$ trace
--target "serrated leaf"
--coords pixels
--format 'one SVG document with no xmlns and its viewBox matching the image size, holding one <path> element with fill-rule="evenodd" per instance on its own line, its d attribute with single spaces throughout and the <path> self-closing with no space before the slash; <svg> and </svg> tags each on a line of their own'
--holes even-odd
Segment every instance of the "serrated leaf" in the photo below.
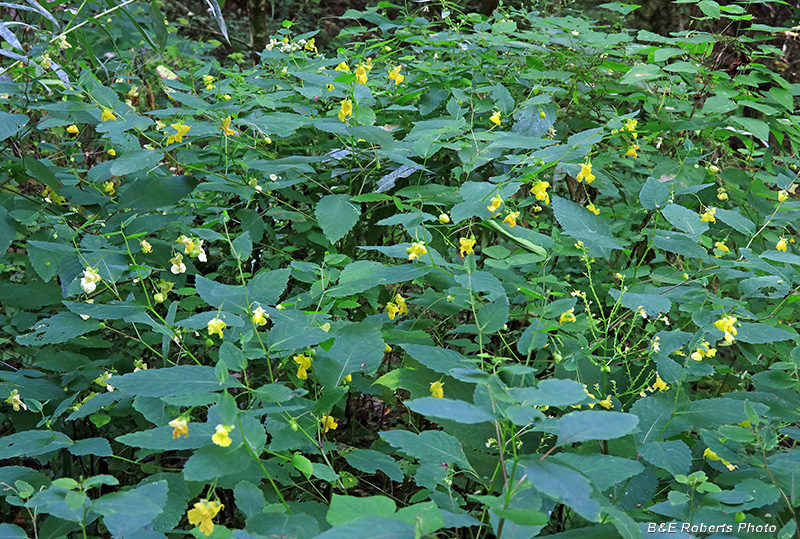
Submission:
<svg viewBox="0 0 800 539">
<path fill-rule="evenodd" d="M 474 405 L 464 401 L 441 398 L 429 397 L 422 398 L 405 402 L 405 406 L 411 410 L 424 416 L 428 417 L 451 420 L 459 423 L 470 424 L 486 422 L 490 422 L 494 420 L 493 415 Z"/>
<path fill-rule="evenodd" d="M 349 195 L 327 195 L 318 202 L 315 208 L 315 215 L 326 237 L 331 243 L 335 243 L 345 236 L 356 224 L 361 213 L 359 206 L 351 202 Z"/>
<path fill-rule="evenodd" d="M 609 440 L 624 436 L 632 432 L 639 422 L 639 418 L 632 414 L 617 412 L 588 410 L 568 413 L 560 418 L 556 423 L 559 432 L 558 445 L 562 445 L 581 441 L 594 440 Z"/>
</svg>

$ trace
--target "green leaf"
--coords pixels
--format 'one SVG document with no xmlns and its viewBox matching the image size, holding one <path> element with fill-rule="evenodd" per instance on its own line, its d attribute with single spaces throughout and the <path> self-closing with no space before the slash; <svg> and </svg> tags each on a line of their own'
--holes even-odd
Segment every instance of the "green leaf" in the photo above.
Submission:
<svg viewBox="0 0 800 539">
<path fill-rule="evenodd" d="M 199 275 L 195 275 L 195 287 L 200 297 L 210 306 L 221 309 L 225 311 L 240 314 L 249 313 L 249 306 L 247 293 L 248 289 L 243 286 L 229 285 L 222 284 Z"/>
<path fill-rule="evenodd" d="M 465 424 L 470 424 L 494 421 L 494 417 L 486 411 L 476 406 L 465 401 L 431 397 L 426 397 L 418 399 L 404 402 L 407 408 L 426 417 L 450 420 Z"/>
<path fill-rule="evenodd" d="M 215 431 L 214 425 L 190 422 L 188 425 L 189 431 L 188 437 L 180 437 L 173 440 L 173 427 L 164 426 L 153 429 L 125 434 L 117 437 L 115 440 L 128 446 L 151 450 L 164 451 L 195 449 L 211 444 L 211 437 Z"/>
<path fill-rule="evenodd" d="M 249 232 L 245 232 L 232 241 L 232 252 L 237 260 L 247 260 L 251 255 L 253 247 Z"/>
<path fill-rule="evenodd" d="M 551 406 L 562 407 L 576 404 L 584 401 L 588 398 L 583 384 L 571 380 L 550 378 L 539 381 L 535 388 L 515 389 L 510 392 L 519 403 L 532 406 Z"/>
<path fill-rule="evenodd" d="M 270 305 L 276 305 L 286 288 L 290 272 L 287 268 L 279 270 L 271 270 L 261 271 L 254 276 L 247 285 L 247 293 L 250 300 L 254 303 L 259 304 L 263 307 Z"/>
<path fill-rule="evenodd" d="M 150 4 L 149 14 L 150 21 L 155 37 L 155 42 L 158 47 L 158 52 L 162 54 L 166 46 L 168 36 L 166 27 L 164 23 L 164 17 L 159 8 L 157 2 L 154 0 Z"/>
<path fill-rule="evenodd" d="M 78 440 L 68 449 L 71 454 L 75 456 L 92 455 L 104 457 L 109 457 L 113 455 L 113 452 L 109 443 L 105 438 L 90 438 L 88 439 Z"/>
<path fill-rule="evenodd" d="M 716 208 L 715 217 L 719 219 L 739 232 L 747 235 L 751 235 L 755 233 L 756 227 L 754 223 L 749 219 L 741 215 L 738 210 L 728 210 L 720 208 Z"/>
<path fill-rule="evenodd" d="M 640 202 L 645 209 L 652 211 L 664 207 L 669 196 L 669 188 L 657 179 L 649 176 L 639 193 L 639 198 Z"/>
<path fill-rule="evenodd" d="M 474 363 L 468 360 L 456 351 L 432 346 L 413 344 L 401 344 L 400 346 L 414 359 L 426 367 L 436 372 L 443 374 L 449 374 L 452 369 L 474 367 Z"/>
<path fill-rule="evenodd" d="M 306 457 L 300 453 L 295 453 L 292 458 L 292 463 L 295 468 L 306 476 L 307 478 L 311 476 L 313 472 L 313 466 L 311 461 Z"/>
<path fill-rule="evenodd" d="M 385 345 L 379 329 L 372 325 L 365 322 L 347 324 L 334 334 L 335 340 L 330 350 L 319 350 L 314 359 L 313 368 L 320 383 L 326 388 L 333 388 L 339 386 L 348 375 L 358 372 L 371 376 L 375 373 L 383 361 Z"/>
<path fill-rule="evenodd" d="M 600 411 L 589 410 L 572 412 L 561 417 L 556 423 L 559 432 L 558 445 L 590 440 L 608 440 L 624 436 L 632 432 L 640 421 L 635 415 L 620 412 Z"/>
<path fill-rule="evenodd" d="M 427 431 L 417 434 L 402 430 L 393 430 L 379 433 L 386 442 L 411 456 L 423 461 L 455 463 L 465 469 L 472 469 L 466 458 L 459 441 L 452 436 L 440 431 Z"/>
<path fill-rule="evenodd" d="M 658 248 L 684 256 L 692 258 L 704 259 L 708 259 L 708 252 L 697 244 L 697 239 L 692 236 L 677 232 L 657 230 L 653 241 L 653 245 Z"/>
<path fill-rule="evenodd" d="M 623 84 L 640 84 L 644 82 L 651 81 L 660 78 L 664 75 L 663 71 L 656 65 L 652 64 L 643 64 L 641 65 L 636 65 L 630 68 L 620 81 Z"/>
<path fill-rule="evenodd" d="M 729 398 L 707 398 L 688 403 L 685 407 L 677 412 L 676 417 L 685 421 L 696 428 L 714 428 L 723 425 L 732 425 L 748 419 L 744 409 L 744 402 Z M 768 407 L 759 403 L 752 403 L 759 414 L 766 413 Z"/>
<path fill-rule="evenodd" d="M 152 397 L 161 397 L 196 394 L 214 392 L 233 387 L 241 387 L 240 383 L 233 378 L 229 378 L 224 384 L 220 383 L 215 374 L 213 367 L 196 365 L 183 365 L 167 368 L 142 370 L 113 378 L 114 387 L 123 393 Z"/>
<path fill-rule="evenodd" d="M 253 461 L 246 449 L 239 443 L 234 442 L 230 447 L 222 447 L 215 445 L 209 445 L 199 448 L 186 462 L 183 469 L 183 474 L 186 481 L 210 481 L 228 475 L 242 473 Z M 240 443 L 242 439 L 234 432 L 230 435 L 235 441 L 238 436 Z"/>
<path fill-rule="evenodd" d="M 536 489 L 544 495 L 568 505 L 584 518 L 594 522 L 598 521 L 601 508 L 600 504 L 590 497 L 592 489 L 587 478 L 573 469 L 550 460 L 537 460 L 525 462 L 525 471 L 527 478 Z"/>
<path fill-rule="evenodd" d="M 157 175 L 126 182 L 120 192 L 119 207 L 147 211 L 170 207 L 176 205 L 194 190 L 197 185 L 196 179 L 186 176 L 165 177 Z"/>
<path fill-rule="evenodd" d="M 428 502 L 416 504 L 398 510 L 394 517 L 407 523 L 419 527 L 422 534 L 433 534 L 440 529 L 447 525 L 440 510 L 432 500 Z"/>
<path fill-rule="evenodd" d="M 756 323 L 746 323 L 741 323 L 737 330 L 736 340 L 753 344 L 762 344 L 790 340 L 797 337 L 797 333 L 764 324 Z"/>
<path fill-rule="evenodd" d="M 150 150 L 139 150 L 125 153 L 114 160 L 110 170 L 112 175 L 121 176 L 154 168 L 163 157 L 162 153 Z M 148 198 L 152 197 L 152 193 L 147 193 Z M 131 191 L 130 187 L 125 191 Z"/>
<path fill-rule="evenodd" d="M 612 249 L 621 249 L 622 247 L 612 235 L 610 228 L 605 220 L 572 201 L 554 195 L 552 202 L 553 211 L 559 223 L 566 234 L 584 243 L 590 252 L 596 251 L 599 256 L 607 257 Z"/>
<path fill-rule="evenodd" d="M 333 526 L 337 526 L 363 517 L 374 516 L 390 516 L 394 514 L 396 510 L 396 505 L 394 501 L 384 496 L 379 496 L 357 497 L 333 494 L 326 517 L 327 521 Z"/>
<path fill-rule="evenodd" d="M 736 123 L 743 127 L 746 132 L 766 143 L 769 139 L 769 125 L 763 121 L 754 118 L 740 117 L 734 117 L 730 120 Z"/>
<path fill-rule="evenodd" d="M 40 346 L 46 344 L 55 344 L 64 343 L 85 334 L 98 329 L 98 322 L 95 320 L 83 320 L 77 315 L 65 312 L 60 313 L 38 322 L 32 326 L 33 332 L 17 336 L 15 341 L 23 346 Z"/>
<path fill-rule="evenodd" d="M 661 211 L 662 214 L 670 223 L 681 231 L 691 235 L 699 235 L 707 231 L 709 227 L 708 223 L 700 220 L 699 215 L 695 212 L 677 204 L 668 204 Z"/>
<path fill-rule="evenodd" d="M 5 539 L 27 539 L 27 535 L 25 531 L 21 528 L 13 524 L 2 523 L 0 526 L 0 538 Z"/>
<path fill-rule="evenodd" d="M 381 471 L 387 475 L 392 481 L 398 482 L 402 482 L 404 478 L 403 472 L 399 464 L 389 455 L 368 449 L 358 449 L 344 456 L 350 466 L 362 472 L 373 474 L 377 471 Z"/>
<path fill-rule="evenodd" d="M 28 115 L 23 114 L 13 114 L 6 112 L 0 111 L 0 142 L 18 133 L 29 121 Z"/>
<path fill-rule="evenodd" d="M 690 471 L 692 456 L 690 449 L 683 441 L 677 440 L 672 441 L 658 442 L 649 442 L 641 446 L 638 450 L 641 455 L 646 461 L 655 466 L 665 469 L 673 475 L 686 474 Z"/>
<path fill-rule="evenodd" d="M 260 488 L 251 482 L 247 481 L 241 481 L 234 489 L 234 493 L 236 506 L 247 518 L 262 512 L 266 504 L 263 492 Z"/>
<path fill-rule="evenodd" d="M 114 536 L 124 535 L 140 529 L 151 523 L 155 517 L 161 513 L 166 500 L 168 488 L 166 481 L 159 481 L 124 492 L 115 492 L 103 496 L 92 503 L 92 510 L 103 516 L 103 522 Z"/>
<path fill-rule="evenodd" d="M 384 518 L 370 517 L 362 517 L 348 522 L 330 529 L 315 538 L 318 539 L 416 539 L 414 526 L 400 520 Z"/>
<path fill-rule="evenodd" d="M 733 101 L 723 96 L 712 96 L 707 99 L 703 105 L 702 112 L 705 114 L 722 114 L 734 110 L 738 108 L 737 104 Z"/>
<path fill-rule="evenodd" d="M 671 300 L 665 295 L 653 294 L 642 294 L 629 292 L 625 292 L 621 297 L 621 304 L 635 312 L 638 312 L 640 307 L 644 309 L 648 317 L 655 317 L 662 313 L 667 313 L 670 311 L 672 304 Z M 620 300 L 621 291 L 611 288 L 608 293 L 616 300 Z"/>
<path fill-rule="evenodd" d="M 355 226 L 361 213 L 359 206 L 351 202 L 349 195 L 327 195 L 318 202 L 315 208 L 315 215 L 322 229 L 325 236 L 331 243 L 335 243 L 342 238 Z"/>
<path fill-rule="evenodd" d="M 550 517 L 538 511 L 516 508 L 509 509 L 493 509 L 493 512 L 499 517 L 510 521 L 518 525 L 525 526 L 543 526 L 548 523 Z"/>
<path fill-rule="evenodd" d="M 714 19 L 718 19 L 721 14 L 720 5 L 716 1 L 712 0 L 701 0 L 697 5 L 704 14 L 709 17 Z"/>
</svg>

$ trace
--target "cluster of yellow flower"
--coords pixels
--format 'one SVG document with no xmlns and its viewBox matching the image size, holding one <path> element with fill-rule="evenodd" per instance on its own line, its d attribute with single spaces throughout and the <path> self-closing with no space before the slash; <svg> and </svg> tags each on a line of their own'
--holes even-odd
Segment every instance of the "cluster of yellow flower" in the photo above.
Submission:
<svg viewBox="0 0 800 539">
<path fill-rule="evenodd" d="M 169 135 L 167 138 L 167 145 L 170 145 L 176 142 L 182 143 L 182 139 L 185 134 L 191 129 L 191 126 L 186 125 L 182 122 L 170 124 L 170 126 L 177 131 L 175 135 Z"/>
<path fill-rule="evenodd" d="M 259 306 L 251 312 L 251 320 L 254 324 L 258 326 L 262 326 L 266 325 L 267 321 L 270 317 L 270 315 L 264 311 L 264 309 L 260 306 Z"/>
<path fill-rule="evenodd" d="M 737 322 L 737 318 L 729 316 L 725 316 L 713 323 L 715 328 L 724 333 L 724 338 L 727 343 L 733 343 L 737 334 L 737 330 L 734 326 Z"/>
<path fill-rule="evenodd" d="M 62 204 L 66 202 L 65 197 L 59 195 L 48 186 L 42 191 L 42 196 L 45 201 L 49 203 Z"/>
<path fill-rule="evenodd" d="M 408 255 L 408 259 L 411 261 L 415 259 L 419 259 L 421 255 L 427 254 L 427 249 L 425 246 L 423 240 L 418 242 L 413 242 L 410 247 L 405 250 Z"/>
<path fill-rule="evenodd" d="M 203 76 L 202 80 L 206 90 L 208 91 L 212 90 L 216 88 L 214 81 L 215 79 L 213 75 L 207 74 Z"/>
<path fill-rule="evenodd" d="M 440 381 L 430 382 L 430 392 L 433 397 L 438 398 L 443 398 L 444 395 L 443 390 L 444 383 Z"/>
<path fill-rule="evenodd" d="M 715 223 L 716 221 L 715 216 L 716 212 L 716 208 L 712 207 L 707 207 L 705 212 L 701 214 L 701 219 L 700 217 L 701 222 L 706 222 Z"/>
<path fill-rule="evenodd" d="M 546 190 L 550 187 L 549 182 L 539 180 L 531 187 L 530 192 L 531 194 L 535 195 L 536 199 L 542 202 L 546 205 L 548 205 L 550 201 L 550 197 Z"/>
<path fill-rule="evenodd" d="M 403 297 L 399 293 L 395 295 L 394 302 L 388 302 L 386 306 L 387 314 L 392 321 L 397 315 L 401 315 L 405 314 L 409 312 L 407 305 Z"/>
<path fill-rule="evenodd" d="M 576 179 L 579 183 L 585 180 L 587 184 L 592 183 L 596 178 L 592 171 L 592 164 L 589 162 L 581 164 L 581 170 L 576 177 Z"/>
<path fill-rule="evenodd" d="M 716 354 L 717 351 L 716 348 L 711 348 L 709 342 L 703 341 L 700 347 L 697 347 L 695 351 L 690 355 L 691 359 L 697 361 L 701 361 L 705 358 L 713 358 Z M 734 328 L 734 335 L 736 330 Z"/>
</svg>

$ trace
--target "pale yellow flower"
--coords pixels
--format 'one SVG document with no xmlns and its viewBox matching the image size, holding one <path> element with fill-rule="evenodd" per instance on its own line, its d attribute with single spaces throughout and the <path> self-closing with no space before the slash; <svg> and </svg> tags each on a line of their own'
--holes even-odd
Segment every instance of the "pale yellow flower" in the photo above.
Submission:
<svg viewBox="0 0 800 539">
<path fill-rule="evenodd" d="M 22 400 L 19 394 L 17 389 L 13 389 L 10 394 L 10 396 L 4 401 L 12 406 L 14 411 L 19 411 L 22 409 L 27 411 L 27 407 Z"/>
<path fill-rule="evenodd" d="M 233 136 L 237 135 L 237 131 L 230 128 L 232 117 L 228 115 L 222 122 L 220 128 L 226 136 Z"/>
<path fill-rule="evenodd" d="M 491 117 L 490 116 L 490 121 L 496 125 L 500 125 L 501 123 L 501 118 L 500 111 L 495 111 Z"/>
<path fill-rule="evenodd" d="M 152 246 L 147 240 L 143 240 L 140 242 L 140 246 L 143 253 L 148 254 L 152 252 Z"/>
<path fill-rule="evenodd" d="M 715 328 L 724 333 L 724 337 L 726 342 L 730 343 L 734 342 L 737 331 L 734 325 L 736 324 L 737 318 L 729 316 L 725 316 L 714 323 Z"/>
<path fill-rule="evenodd" d="M 170 126 L 176 130 L 176 134 L 167 137 L 167 144 L 169 145 L 175 142 L 181 143 L 183 137 L 191 128 L 191 126 L 186 125 L 181 122 L 172 124 Z"/>
<path fill-rule="evenodd" d="M 536 199 L 543 202 L 545 205 L 549 205 L 550 200 L 549 194 L 545 190 L 550 187 L 549 182 L 539 180 L 531 187 L 530 192 L 531 194 L 535 195 Z"/>
<path fill-rule="evenodd" d="M 112 110 L 104 108 L 102 111 L 101 116 L 101 121 L 116 121 L 116 117 L 113 112 Z"/>
<path fill-rule="evenodd" d="M 356 77 L 356 82 L 359 84 L 366 85 L 368 80 L 366 68 L 362 66 L 358 66 L 355 73 Z"/>
<path fill-rule="evenodd" d="M 227 328 L 227 324 L 222 320 L 218 318 L 214 318 L 207 323 L 208 336 L 212 336 L 216 333 L 221 339 L 223 336 L 223 330 Z"/>
<path fill-rule="evenodd" d="M 75 134 L 79 133 L 79 128 L 75 125 L 71 125 L 67 128 L 67 132 L 71 134 Z"/>
<path fill-rule="evenodd" d="M 252 322 L 258 326 L 262 326 L 266 325 L 268 317 L 270 318 L 269 314 L 265 312 L 261 306 L 258 306 L 252 313 L 251 318 Z"/>
<path fill-rule="evenodd" d="M 180 417 L 182 418 L 176 418 L 169 422 L 169 426 L 173 427 L 173 433 L 172 435 L 173 439 L 178 438 L 182 435 L 188 437 L 188 418 Z"/>
<path fill-rule="evenodd" d="M 409 248 L 407 248 L 406 253 L 409 255 L 408 258 L 411 261 L 418 258 L 422 255 L 427 254 L 427 249 L 424 244 L 424 242 L 413 242 Z"/>
<path fill-rule="evenodd" d="M 787 242 L 784 237 L 780 237 L 780 238 L 776 245 L 776 250 L 786 252 L 788 246 Z"/>
<path fill-rule="evenodd" d="M 502 205 L 503 201 L 502 197 L 498 194 L 491 199 L 491 204 L 486 208 L 493 213 L 497 211 L 501 205 Z"/>
<path fill-rule="evenodd" d="M 623 157 L 631 157 L 635 159 L 638 157 L 637 150 L 641 147 L 637 144 L 633 144 L 635 145 L 630 146 L 626 152 Z"/>
<path fill-rule="evenodd" d="M 446 224 L 450 223 L 450 218 L 446 213 L 442 213 L 438 218 L 440 224 Z"/>
<path fill-rule="evenodd" d="M 398 65 L 390 71 L 390 73 L 387 78 L 394 81 L 396 86 L 403 82 L 405 77 L 402 75 L 400 75 L 401 66 Z"/>
<path fill-rule="evenodd" d="M 341 102 L 340 110 L 338 113 L 338 117 L 341 122 L 345 122 L 353 113 L 353 105 L 352 100 L 346 99 Z"/>
<path fill-rule="evenodd" d="M 476 241 L 474 237 L 467 238 L 461 237 L 463 238 L 459 238 L 460 248 L 460 255 L 462 258 L 467 255 L 474 252 L 474 248 Z"/>
<path fill-rule="evenodd" d="M 305 354 L 294 355 L 293 359 L 298 365 L 298 370 L 296 375 L 299 379 L 303 380 L 307 380 L 307 370 L 311 368 L 312 361 L 311 357 Z"/>
<path fill-rule="evenodd" d="M 440 381 L 430 382 L 430 391 L 431 395 L 435 398 L 443 398 L 444 395 L 443 390 L 444 383 Z"/>
<path fill-rule="evenodd" d="M 236 427 L 229 425 L 220 425 L 222 424 L 216 426 L 216 430 L 214 435 L 212 435 L 212 439 L 213 443 L 222 447 L 227 447 L 231 445 L 232 441 L 228 434 Z"/>
<path fill-rule="evenodd" d="M 509 212 L 509 213 L 502 222 L 508 224 L 510 228 L 515 228 L 517 221 L 515 221 L 519 218 L 520 212 Z"/>
<path fill-rule="evenodd" d="M 715 218 L 716 208 L 712 207 L 708 207 L 705 212 L 701 214 L 701 222 L 707 222 L 714 223 L 716 222 Z"/>
<path fill-rule="evenodd" d="M 330 430 L 335 430 L 338 428 L 338 424 L 334 418 L 328 415 L 324 415 L 326 416 L 322 416 L 320 420 L 322 424 L 322 428 L 324 429 L 324 433 L 326 433 Z"/>
<path fill-rule="evenodd" d="M 788 196 L 788 192 L 785 190 L 781 190 L 778 194 L 778 201 L 782 203 L 783 202 L 787 200 Z"/>
<path fill-rule="evenodd" d="M 574 314 L 574 307 L 568 310 L 560 315 L 559 323 L 562 324 L 566 322 L 576 322 L 576 318 Z"/>
<path fill-rule="evenodd" d="M 96 289 L 96 284 L 102 280 L 99 274 L 95 268 L 88 267 L 84 270 L 83 275 L 84 275 L 81 280 L 81 288 L 88 294 L 94 292 Z"/>
<path fill-rule="evenodd" d="M 581 166 L 581 170 L 576 177 L 576 179 L 579 183 L 585 180 L 587 184 L 592 183 L 596 178 L 594 174 L 592 174 L 592 163 L 583 163 Z"/>
<path fill-rule="evenodd" d="M 595 214 L 595 215 L 599 215 L 600 211 L 593 203 L 591 203 L 586 206 L 586 209 Z"/>
<path fill-rule="evenodd" d="M 210 502 L 204 500 L 194 504 L 194 508 L 188 511 L 187 516 L 190 524 L 198 526 L 198 530 L 206 536 L 213 534 L 214 525 L 212 520 L 224 506 L 217 501 Z"/>
</svg>

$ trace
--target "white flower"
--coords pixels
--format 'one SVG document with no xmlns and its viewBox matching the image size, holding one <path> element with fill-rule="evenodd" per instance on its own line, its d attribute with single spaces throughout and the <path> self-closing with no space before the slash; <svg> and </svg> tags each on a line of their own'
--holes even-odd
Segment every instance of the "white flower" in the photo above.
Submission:
<svg viewBox="0 0 800 539">
<path fill-rule="evenodd" d="M 180 274 L 185 273 L 187 269 L 185 265 L 182 261 L 183 257 L 181 254 L 176 254 L 174 258 L 170 259 L 170 261 L 172 264 L 170 271 L 174 274 Z"/>
<path fill-rule="evenodd" d="M 81 280 L 81 286 L 85 293 L 89 294 L 95 291 L 97 286 L 96 283 L 101 281 L 101 277 L 94 268 L 88 267 L 83 272 L 84 276 Z"/>
</svg>

